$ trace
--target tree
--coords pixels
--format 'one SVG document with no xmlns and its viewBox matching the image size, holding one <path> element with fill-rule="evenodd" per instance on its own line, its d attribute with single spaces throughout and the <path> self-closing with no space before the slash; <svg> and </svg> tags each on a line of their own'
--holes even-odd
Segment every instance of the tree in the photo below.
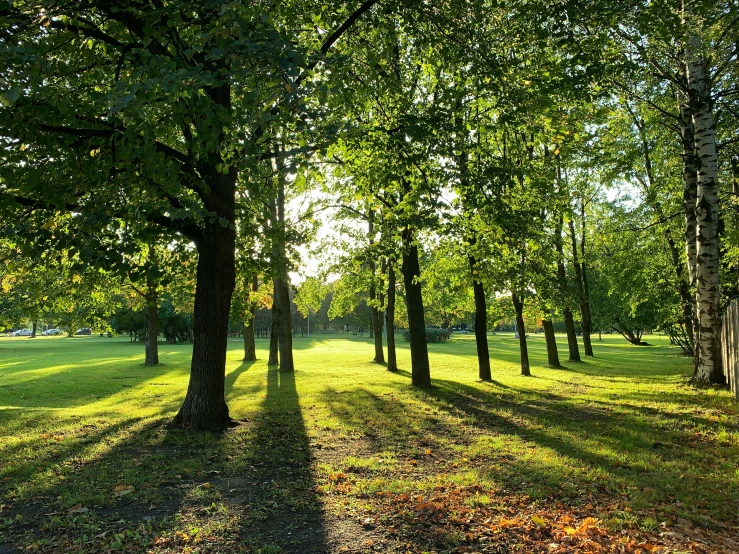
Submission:
<svg viewBox="0 0 739 554">
<path fill-rule="evenodd" d="M 263 159 L 280 155 L 270 149 L 274 131 L 295 123 L 303 128 L 311 118 L 311 106 L 304 100 L 314 89 L 314 69 L 326 60 L 333 45 L 376 1 L 368 0 L 351 13 L 343 9 L 325 10 L 323 5 L 297 9 L 292 2 L 282 3 L 266 14 L 261 5 L 214 2 L 204 5 L 194 2 L 136 4 L 94 1 L 86 4 L 57 4 L 41 10 L 24 1 L 4 6 L 0 35 L 5 83 L 0 117 L 2 204 L 5 226 L 17 234 L 28 232 L 35 245 L 59 247 L 50 221 L 67 218 L 76 226 L 94 229 L 106 246 L 101 264 L 114 269 L 120 262 L 119 230 L 143 220 L 194 243 L 199 253 L 194 317 L 195 331 L 190 380 L 186 397 L 173 424 L 196 429 L 223 430 L 230 422 L 224 395 L 228 316 L 235 279 L 235 199 L 239 175 Z M 288 29 L 312 29 L 314 14 L 320 13 L 323 27 L 335 28 L 330 34 L 296 31 L 289 37 Z M 72 237 L 65 237 L 91 260 L 95 255 Z"/>
<path fill-rule="evenodd" d="M 316 314 L 321 308 L 323 302 L 326 297 L 328 291 L 325 285 L 320 279 L 313 277 L 307 277 L 299 286 L 294 301 L 299 311 L 305 316 L 309 318 L 311 313 Z M 310 324 L 308 324 L 308 336 L 310 336 Z"/>
</svg>

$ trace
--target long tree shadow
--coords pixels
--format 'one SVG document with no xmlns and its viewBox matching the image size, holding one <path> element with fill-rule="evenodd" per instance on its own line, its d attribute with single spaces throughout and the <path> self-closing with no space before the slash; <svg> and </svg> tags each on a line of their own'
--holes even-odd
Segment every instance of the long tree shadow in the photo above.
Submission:
<svg viewBox="0 0 739 554">
<path fill-rule="evenodd" d="M 245 509 L 239 533 L 246 545 L 257 548 L 278 547 L 282 553 L 317 554 L 330 551 L 323 511 L 316 494 L 316 488 L 311 469 L 311 455 L 308 436 L 299 404 L 294 372 L 283 373 L 272 367 L 267 373 L 267 387 L 266 396 L 252 433 L 248 437 L 240 462 L 244 470 L 242 475 L 228 479 L 228 486 L 242 496 L 240 500 Z"/>
<path fill-rule="evenodd" d="M 669 495 L 687 505 L 711 505 L 713 512 L 729 520 L 736 493 L 726 486 L 726 475 L 712 472 L 708 475 L 696 473 L 692 463 L 708 468 L 715 465 L 715 440 L 710 439 L 703 449 L 691 449 L 689 458 L 682 449 L 694 441 L 695 426 L 709 424 L 706 419 L 685 417 L 690 424 L 677 428 L 669 417 L 663 422 L 656 420 L 657 412 L 650 413 L 651 418 L 602 404 L 579 403 L 563 396 L 545 392 L 530 391 L 525 395 L 492 398 L 478 389 L 452 381 L 436 380 L 436 388 L 418 392 L 418 397 L 431 401 L 435 406 L 458 415 L 461 411 L 471 426 L 486 433 L 505 434 L 546 449 L 537 455 L 524 457 L 509 464 L 513 469 L 503 475 L 528 487 L 528 493 L 541 497 L 563 494 L 565 490 L 576 497 L 579 491 L 592 491 L 594 475 L 601 475 L 598 490 L 610 494 L 627 493 L 645 505 L 665 499 L 664 484 L 671 483 Z M 560 461 L 543 462 L 546 450 L 556 454 Z M 721 425 L 713 421 L 717 434 L 721 432 Z M 488 449 L 489 454 L 495 457 L 496 451 Z"/>
</svg>

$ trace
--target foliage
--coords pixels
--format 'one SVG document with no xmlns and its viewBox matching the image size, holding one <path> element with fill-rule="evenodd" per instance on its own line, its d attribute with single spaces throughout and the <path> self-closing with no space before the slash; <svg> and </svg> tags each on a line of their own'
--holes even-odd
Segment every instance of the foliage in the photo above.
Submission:
<svg viewBox="0 0 739 554">
<path fill-rule="evenodd" d="M 452 331 L 448 328 L 437 328 L 427 327 L 425 330 L 426 343 L 439 343 L 448 341 L 451 337 Z M 406 342 L 410 342 L 410 336 L 408 330 L 403 331 L 403 337 Z"/>
</svg>

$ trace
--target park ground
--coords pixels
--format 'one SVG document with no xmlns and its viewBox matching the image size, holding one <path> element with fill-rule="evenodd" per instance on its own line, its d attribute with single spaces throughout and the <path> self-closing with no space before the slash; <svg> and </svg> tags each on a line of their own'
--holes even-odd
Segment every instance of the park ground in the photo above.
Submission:
<svg viewBox="0 0 739 554">
<path fill-rule="evenodd" d="M 225 552 L 318 554 L 324 552 L 498 553 L 509 552 L 739 552 L 739 408 L 726 390 L 692 388 L 688 383 L 692 364 L 662 337 L 647 337 L 651 347 L 634 347 L 612 335 L 595 344 L 596 358 L 558 370 L 547 369 L 543 337 L 531 337 L 532 378 L 519 376 L 517 343 L 510 334 L 490 337 L 494 382 L 478 382 L 473 336 L 454 336 L 450 343 L 429 345 L 434 388 L 423 392 L 410 386 L 408 345 L 400 342 L 398 374 L 370 362 L 374 348 L 367 337 L 321 336 L 295 339 L 296 373 L 285 375 L 266 365 L 266 341 L 259 341 L 258 362 L 243 363 L 240 341 L 230 341 L 225 391 L 232 414 L 242 425 L 218 436 L 166 428 L 186 393 L 191 346 L 161 345 L 160 367 L 143 367 L 143 346 L 123 338 L 0 338 L 0 553 L 33 552 Z"/>
</svg>

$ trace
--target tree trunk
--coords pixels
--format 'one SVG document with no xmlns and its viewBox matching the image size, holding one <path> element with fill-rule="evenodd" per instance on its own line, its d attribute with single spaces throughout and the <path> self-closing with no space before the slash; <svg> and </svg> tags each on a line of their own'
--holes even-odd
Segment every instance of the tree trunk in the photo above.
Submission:
<svg viewBox="0 0 739 554">
<path fill-rule="evenodd" d="M 560 363 L 554 330 L 552 319 L 544 319 L 542 323 L 544 331 L 547 350 L 548 364 L 549 367 L 558 369 L 562 368 Z"/>
<path fill-rule="evenodd" d="M 407 226 L 403 231 L 403 244 L 404 242 L 402 269 L 406 294 L 406 300 L 408 316 L 412 372 L 412 385 L 426 389 L 431 386 L 429 362 L 425 331 L 425 321 L 422 297 L 422 289 L 420 281 L 420 269 L 417 244 L 415 244 L 412 230 Z"/>
<path fill-rule="evenodd" d="M 271 310 L 270 342 L 268 365 L 277 365 L 279 362 L 278 350 L 279 346 L 279 335 L 280 319 L 278 315 L 277 302 L 277 290 L 275 285 L 273 295 L 273 302 Z"/>
<path fill-rule="evenodd" d="M 395 373 L 398 369 L 397 364 L 395 340 L 395 329 L 394 325 L 396 288 L 395 267 L 392 259 L 388 259 L 388 285 L 387 294 L 386 319 L 387 339 L 388 361 L 387 370 Z"/>
<path fill-rule="evenodd" d="M 592 332 L 592 320 L 590 304 L 589 284 L 587 277 L 587 266 L 583 260 L 581 264 L 583 284 L 584 300 L 582 309 L 583 313 L 581 325 L 582 326 L 584 351 L 586 356 L 594 357 L 591 338 Z"/>
<path fill-rule="evenodd" d="M 370 289 L 369 293 L 371 304 L 371 319 L 370 332 L 369 336 L 374 339 L 375 356 L 373 362 L 383 364 L 385 363 L 382 341 L 382 313 L 377 304 L 381 304 L 380 297 L 377 292 L 376 279 L 376 265 L 374 257 L 374 252 L 372 248 L 374 244 L 374 210 L 369 208 L 368 217 L 368 232 L 370 248 L 368 262 L 368 266 L 371 274 Z"/>
<path fill-rule="evenodd" d="M 256 356 L 255 339 L 253 319 L 252 317 L 243 327 L 243 336 L 244 356 L 243 361 L 255 361 L 257 360 Z"/>
<path fill-rule="evenodd" d="M 572 311 L 569 307 L 565 307 L 563 314 L 563 318 L 565 322 L 566 332 L 567 336 L 569 357 L 568 361 L 573 362 L 581 362 L 577 337 L 576 328 L 574 322 L 574 317 Z"/>
<path fill-rule="evenodd" d="M 277 311 L 280 322 L 278 330 L 280 356 L 279 363 L 279 370 L 285 372 L 294 372 L 293 351 L 292 347 L 293 331 L 291 316 L 291 304 L 289 292 L 289 280 L 287 263 L 286 246 L 285 191 L 284 159 L 279 157 L 276 161 L 277 173 L 277 193 L 276 214 L 273 210 L 273 221 L 277 229 L 275 245 L 273 249 L 273 253 L 276 264 L 277 277 L 275 279 L 275 287 L 277 303 Z M 279 147 L 284 151 L 284 146 Z"/>
<path fill-rule="evenodd" d="M 198 430 L 221 431 L 227 428 L 231 421 L 225 399 L 225 372 L 228 326 L 231 298 L 235 283 L 235 232 L 229 226 L 225 227 L 217 221 L 207 223 L 197 244 L 199 254 L 197 267 L 194 312 L 193 350 L 189 385 L 183 405 L 173 421 L 174 425 Z M 233 222 L 233 187 L 235 183 L 235 169 L 229 173 L 232 183 L 229 209 L 223 208 L 215 212 L 221 217 Z M 223 198 L 221 202 L 226 203 L 229 198 Z M 218 189 L 215 182 L 211 188 Z"/>
<path fill-rule="evenodd" d="M 683 188 L 683 205 L 685 213 L 685 225 L 684 229 L 686 250 L 686 261 L 690 288 L 694 290 L 696 279 L 697 245 L 696 236 L 697 226 L 696 217 L 698 161 L 695 151 L 695 133 L 693 124 L 691 107 L 687 96 L 679 90 L 679 121 L 681 133 L 682 156 L 683 160 L 682 170 Z"/>
<path fill-rule="evenodd" d="M 586 298 L 583 286 L 583 280 L 582 267 L 580 263 L 578 255 L 577 238 L 575 232 L 573 219 L 568 222 L 571 235 L 573 262 L 573 266 L 575 273 L 575 278 L 576 288 L 579 300 L 581 319 L 581 325 L 585 354 L 587 356 L 593 356 L 592 347 L 590 340 L 590 318 L 589 303 Z"/>
<path fill-rule="evenodd" d="M 381 364 L 385 363 L 382 338 L 383 332 L 383 314 L 382 310 L 373 307 L 374 344 L 375 352 L 374 362 Z"/>
<path fill-rule="evenodd" d="M 686 49 L 688 85 L 695 137 L 696 154 L 698 161 L 696 217 L 696 302 L 698 326 L 694 380 L 707 383 L 724 383 L 724 378 L 721 364 L 720 341 L 720 322 L 719 256 L 720 250 L 718 227 L 718 161 L 709 76 L 706 71 L 705 62 L 701 55 L 701 37 L 695 33 L 688 38 Z"/>
<path fill-rule="evenodd" d="M 244 350 L 244 357 L 243 361 L 256 361 L 255 334 L 254 323 L 256 308 L 256 304 L 254 301 L 253 296 L 257 291 L 259 285 L 258 276 L 254 273 L 250 287 L 245 283 L 248 296 L 247 299 L 247 312 L 245 315 L 245 322 L 243 326 Z"/>
<path fill-rule="evenodd" d="M 158 352 L 158 336 L 159 332 L 158 309 L 158 294 L 155 288 L 149 288 L 146 295 L 147 309 L 147 334 L 145 350 L 145 366 L 156 365 L 159 363 Z"/>
<path fill-rule="evenodd" d="M 517 294 L 513 291 L 512 296 L 512 300 L 516 313 L 516 320 L 519 337 L 520 356 L 521 368 L 521 375 L 526 376 L 531 376 L 530 369 L 526 337 L 526 329 L 523 314 L 523 300 L 519 298 Z"/>
<path fill-rule="evenodd" d="M 688 277 L 688 293 L 691 297 L 690 302 L 690 319 L 686 326 L 686 333 L 691 341 L 692 354 L 696 365 L 698 360 L 696 343 L 698 332 L 696 297 L 697 231 L 696 209 L 697 201 L 698 161 L 695 149 L 695 133 L 689 96 L 683 91 L 678 88 L 679 127 L 680 125 L 682 154 L 683 204 L 685 215 L 685 225 L 684 229 L 686 265 Z M 685 82 L 687 83 L 687 64 L 684 69 Z"/>
<path fill-rule="evenodd" d="M 173 425 L 200 430 L 221 431 L 228 427 L 231 421 L 225 399 L 225 373 L 228 327 L 231 299 L 235 284 L 235 196 L 238 173 L 234 165 L 226 171 L 219 166 L 223 161 L 218 151 L 214 149 L 200 165 L 200 173 L 209 187 L 200 193 L 206 210 L 217 217 L 204 217 L 202 229 L 194 240 L 198 251 L 193 324 L 193 349 L 190 377 L 187 393 L 182 406 L 173 421 Z M 227 111 L 231 112 L 231 91 L 228 83 L 206 90 L 213 101 Z"/>
<path fill-rule="evenodd" d="M 564 262 L 564 255 L 562 242 L 563 216 L 560 214 L 554 237 L 557 254 L 557 276 L 559 284 L 561 301 L 563 308 L 563 317 L 565 324 L 568 342 L 569 362 L 579 362 L 581 361 L 573 315 L 571 309 L 568 304 L 567 283 Z"/>
<path fill-rule="evenodd" d="M 593 356 L 593 346 L 590 341 L 590 302 L 585 294 L 584 275 L 583 271 L 584 267 L 579 258 L 577 251 L 577 235 L 575 235 L 575 224 L 571 218 L 569 222 L 570 230 L 570 238 L 572 242 L 572 266 L 575 271 L 575 286 L 577 290 L 577 295 L 580 302 L 580 327 L 582 330 L 582 341 L 586 356 Z"/>
<path fill-rule="evenodd" d="M 468 259 L 472 277 L 473 291 L 475 306 L 475 333 L 478 362 L 478 372 L 479 378 L 483 381 L 491 381 L 492 379 L 487 336 L 487 309 L 485 292 L 482 282 L 476 275 L 476 268 L 477 262 L 474 256 L 469 255 Z"/>
<path fill-rule="evenodd" d="M 277 293 L 277 311 L 280 324 L 278 328 L 279 348 L 279 370 L 285 372 L 290 372 L 294 371 L 294 367 L 292 343 L 293 336 L 292 335 L 290 300 L 288 289 L 288 284 L 281 278 L 275 280 L 275 286 Z"/>
<path fill-rule="evenodd" d="M 30 338 L 34 338 L 36 337 L 37 329 L 37 322 L 34 321 L 32 324 L 32 333 L 30 336 Z"/>
</svg>

